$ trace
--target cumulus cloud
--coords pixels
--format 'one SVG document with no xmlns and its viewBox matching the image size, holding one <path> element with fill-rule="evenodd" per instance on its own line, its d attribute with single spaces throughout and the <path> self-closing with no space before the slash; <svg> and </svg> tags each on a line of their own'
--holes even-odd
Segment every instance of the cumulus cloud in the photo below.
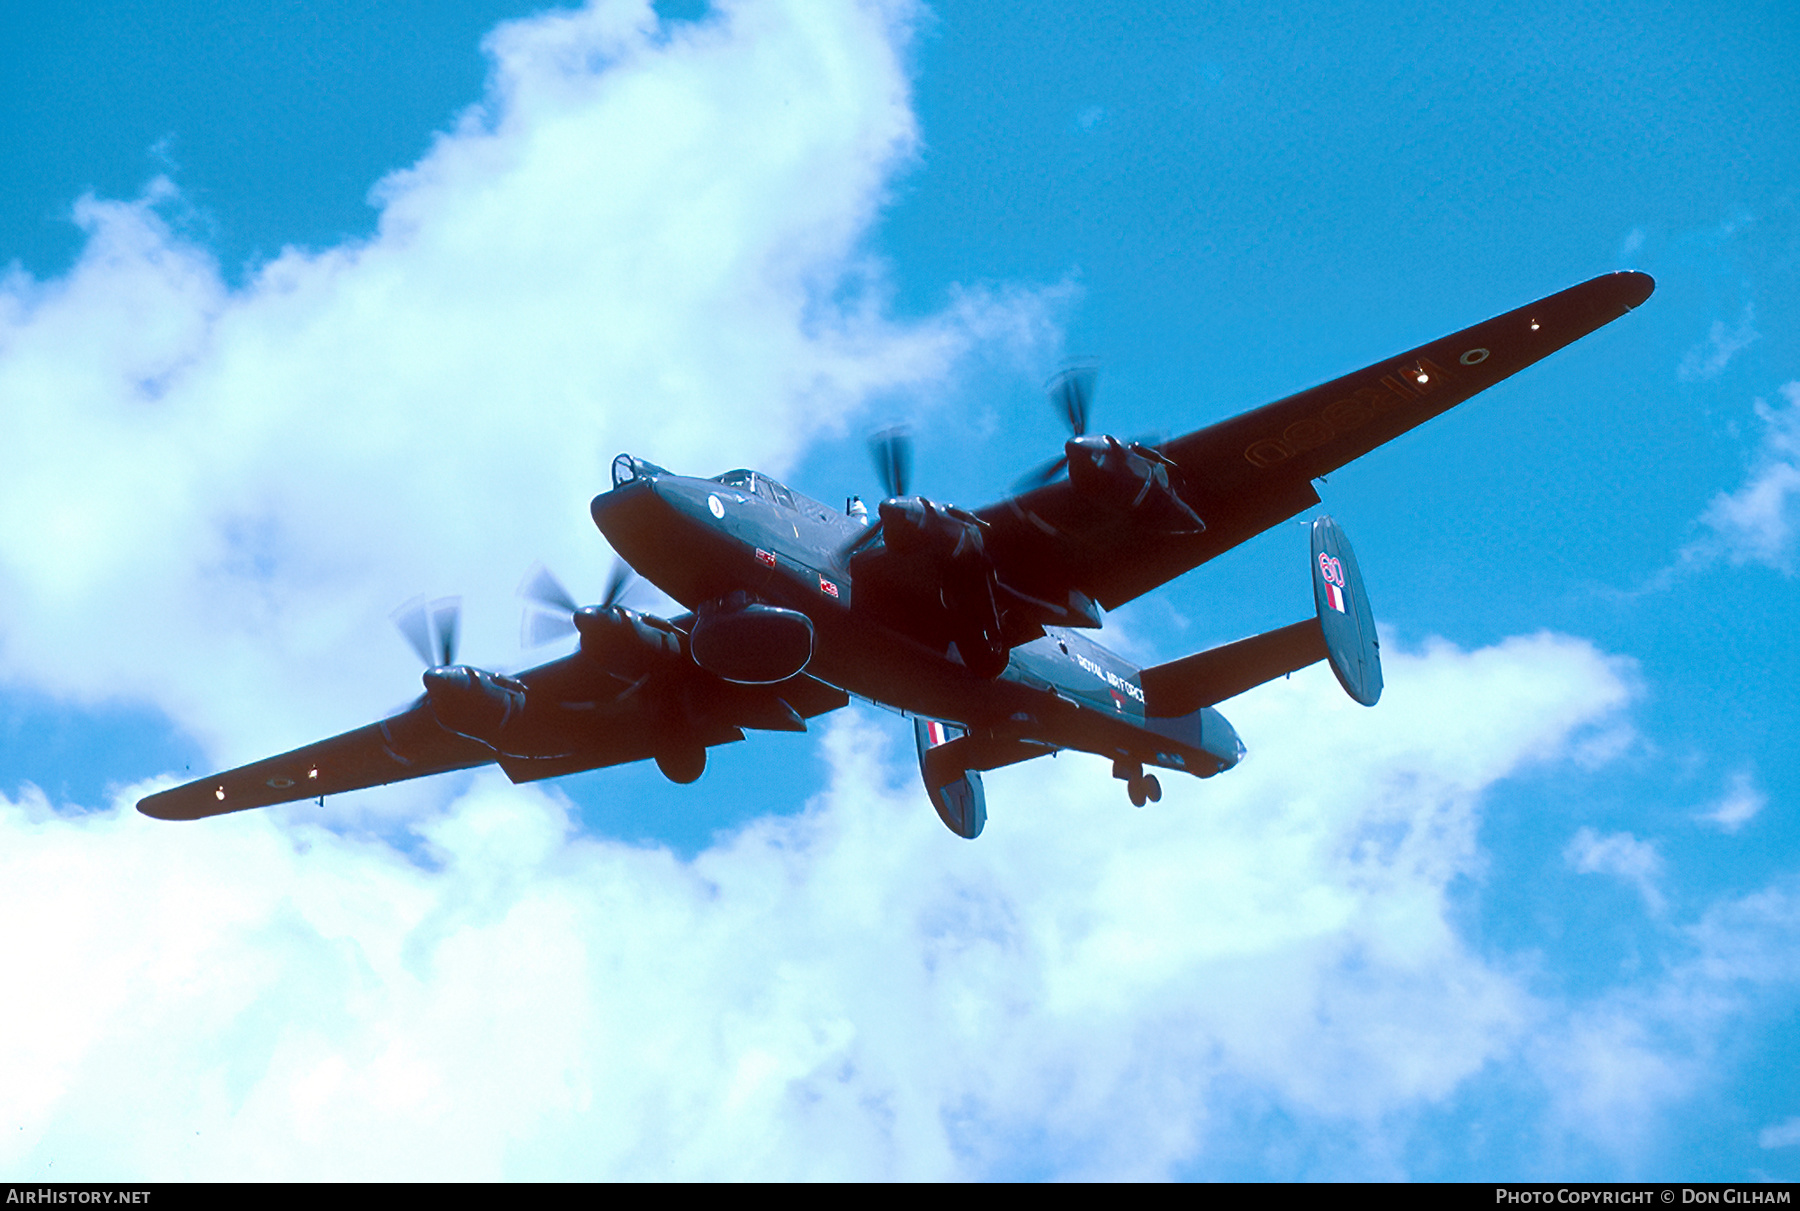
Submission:
<svg viewBox="0 0 1800 1211">
<path fill-rule="evenodd" d="M 315 252 L 291 248 L 229 289 L 208 252 L 179 238 L 161 216 L 177 187 L 160 180 L 133 202 L 85 198 L 74 208 L 87 245 L 67 276 L 39 282 L 15 269 L 0 288 L 0 586 L 0 678 L 80 701 L 123 696 L 153 703 L 231 762 L 389 708 L 416 691 L 416 671 L 386 616 L 414 594 L 467 593 L 465 657 L 490 664 L 517 657 L 514 587 L 535 559 L 548 560 L 577 590 L 597 594 L 608 558 L 585 508 L 620 448 L 704 474 L 747 463 L 778 472 L 815 438 L 853 423 L 872 394 L 942 389 L 975 358 L 1014 359 L 1047 338 L 1050 303 L 1032 291 L 961 292 L 940 313 L 904 323 L 887 317 L 883 269 L 863 244 L 894 174 L 912 164 L 918 142 L 902 60 L 911 5 L 722 4 L 707 22 L 659 26 L 649 3 L 619 0 L 503 25 L 490 36 L 491 90 L 421 160 L 375 187 L 380 226 L 369 241 Z"/>
<path fill-rule="evenodd" d="M 1795 1116 L 1765 1128 L 1759 1133 L 1758 1142 L 1763 1149 L 1773 1149 L 1800 1146 L 1800 1116 Z"/>
<path fill-rule="evenodd" d="M 1699 520 L 1709 533 L 1683 550 L 1681 564 L 1691 566 L 1723 558 L 1735 565 L 1757 562 L 1791 575 L 1798 525 L 1796 497 L 1800 495 L 1800 381 L 1782 386 L 1783 406 L 1772 407 L 1762 399 L 1755 400 L 1755 411 L 1764 431 L 1748 480 L 1734 492 L 1717 494 Z"/>
<path fill-rule="evenodd" d="M 1704 342 L 1689 349 L 1684 355 L 1678 369 L 1678 377 L 1685 382 L 1705 381 L 1718 377 L 1737 354 L 1760 338 L 1760 334 L 1755 330 L 1753 305 L 1747 304 L 1736 326 L 1729 326 L 1723 321 L 1714 321 Z"/>
<path fill-rule="evenodd" d="M 795 816 L 758 820 L 692 858 L 581 834 L 556 787 L 511 787 L 490 771 L 333 801 L 417 807 L 406 852 L 297 806 L 175 827 L 131 812 L 139 785 L 102 811 L 60 812 L 29 788 L 0 806 L 0 957 L 12 990 L 0 1005 L 0 1170 L 15 1178 L 1156 1176 L 1200 1172 L 1246 1150 L 1241 1125 L 1271 1112 L 1336 1148 L 1328 1161 L 1269 1163 L 1295 1175 L 1400 1176 L 1407 1122 L 1494 1069 L 1533 1073 L 1585 1126 L 1682 1097 L 1693 1076 L 1657 1032 L 1679 1019 L 1701 1047 L 1733 989 L 1791 971 L 1792 895 L 1774 892 L 1708 916 L 1667 993 L 1572 1008 L 1533 990 L 1513 957 L 1484 954 L 1460 933 L 1453 888 L 1481 874 L 1480 804 L 1496 782 L 1618 752 L 1632 670 L 1577 640 L 1539 634 L 1468 652 L 1443 643 L 1385 653 L 1389 691 L 1377 712 L 1351 706 L 1321 668 L 1257 690 L 1229 708 L 1252 750 L 1243 767 L 1208 783 L 1169 778 L 1160 807 L 1134 813 L 1102 761 L 1068 756 L 994 774 L 988 833 L 975 845 L 950 838 L 925 806 L 908 751 L 860 714 L 838 715 L 820 741 L 827 790 Z M 285 252 L 234 288 L 162 219 L 180 194 L 162 181 L 133 201 L 84 199 L 85 253 L 64 278 L 0 282 L 0 590 L 0 677 L 65 697 L 137 696 L 237 761 L 379 711 L 417 683 L 386 614 L 414 593 L 468 592 L 469 657 L 511 652 L 513 584 L 540 557 L 582 591 L 605 576 L 585 505 L 620 447 L 681 467 L 782 466 L 879 394 L 945 387 L 974 358 L 1014 359 L 1051 340 L 1054 298 L 1027 290 L 962 293 L 924 320 L 895 321 L 863 237 L 917 141 L 901 63 L 909 6 L 734 3 L 701 25 L 659 26 L 648 3 L 619 1 L 509 24 L 492 35 L 493 88 L 420 162 L 380 183 L 378 232 L 355 246 Z M 705 780 L 684 795 L 731 795 Z"/>
<path fill-rule="evenodd" d="M 1651 913 L 1661 913 L 1664 901 L 1656 882 L 1663 872 L 1663 861 L 1653 843 L 1639 840 L 1628 831 L 1602 836 L 1591 827 L 1582 827 L 1565 847 L 1564 856 L 1571 868 L 1581 873 L 1598 873 L 1614 875 L 1636 886 Z"/>
<path fill-rule="evenodd" d="M 1748 770 L 1740 770 L 1733 774 L 1723 797 L 1700 817 L 1728 833 L 1735 833 L 1761 812 L 1767 803 L 1767 796 L 1756 784 L 1753 774 Z"/>
<path fill-rule="evenodd" d="M 1565 1012 L 1546 1017 L 1526 1052 L 1549 1097 L 1543 1140 L 1551 1171 L 1565 1171 L 1582 1144 L 1609 1159 L 1606 1172 L 1656 1173 L 1666 1161 L 1668 1108 L 1684 1099 L 1714 1089 L 1721 1080 L 1722 1056 L 1741 1035 L 1744 1020 L 1790 1002 L 1800 975 L 1800 889 L 1790 875 L 1756 892 L 1722 898 L 1704 911 L 1698 921 L 1677 931 L 1678 944 L 1662 971 L 1652 978 L 1611 988 L 1589 1002 L 1569 1005 Z"/>
<path fill-rule="evenodd" d="M 579 835 L 557 793 L 483 777 L 425 825 L 414 861 L 378 841 L 337 835 L 286 808 L 173 827 L 128 810 L 59 816 L 33 795 L 0 804 L 0 910 L 35 926 L 0 935 L 0 961 L 30 996 L 7 998 L 0 1050 L 3 1171 L 25 1178 L 75 1171 L 91 1177 L 939 1177 L 1034 1173 L 1153 1177 L 1198 1170 L 1243 1148 L 1242 1125 L 1269 1106 L 1323 1137 L 1366 1141 L 1322 1173 L 1397 1176 L 1392 1120 L 1445 1101 L 1491 1064 L 1518 1063 L 1547 1010 L 1512 970 L 1469 949 L 1454 925 L 1449 886 L 1475 870 L 1482 793 L 1522 768 L 1565 760 L 1629 698 L 1627 671 L 1581 642 L 1541 635 L 1482 650 L 1388 654 L 1388 694 L 1376 712 L 1354 707 L 1321 668 L 1247 694 L 1232 710 L 1253 751 L 1242 767 L 1213 781 L 1167 780 L 1161 806 L 1134 812 L 1102 760 L 1065 755 L 992 775 L 988 833 L 972 845 L 949 836 L 924 803 L 909 756 L 863 716 L 841 715 L 822 740 L 829 787 L 801 816 L 758 820 L 692 859 Z"/>
</svg>

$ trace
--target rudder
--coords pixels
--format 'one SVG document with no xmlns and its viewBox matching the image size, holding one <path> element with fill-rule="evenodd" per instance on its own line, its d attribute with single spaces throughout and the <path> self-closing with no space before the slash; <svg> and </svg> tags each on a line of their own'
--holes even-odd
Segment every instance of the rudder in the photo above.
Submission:
<svg viewBox="0 0 1800 1211">
<path fill-rule="evenodd" d="M 1342 528 L 1330 516 L 1319 516 L 1311 527 L 1312 576 L 1318 620 L 1330 666 L 1346 693 L 1361 705 L 1372 706 L 1379 700 L 1383 686 L 1375 624 L 1352 548 Z"/>
</svg>

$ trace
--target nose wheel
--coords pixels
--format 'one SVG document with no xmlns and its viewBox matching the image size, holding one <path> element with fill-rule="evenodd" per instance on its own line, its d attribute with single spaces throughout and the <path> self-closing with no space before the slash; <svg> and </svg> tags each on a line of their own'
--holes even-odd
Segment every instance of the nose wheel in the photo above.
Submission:
<svg viewBox="0 0 1800 1211">
<path fill-rule="evenodd" d="M 1159 781 L 1154 774 L 1145 774 L 1140 763 L 1117 760 L 1114 765 L 1114 777 L 1126 782 L 1128 796 L 1133 806 L 1141 808 L 1147 802 L 1159 802 L 1162 793 Z"/>
</svg>

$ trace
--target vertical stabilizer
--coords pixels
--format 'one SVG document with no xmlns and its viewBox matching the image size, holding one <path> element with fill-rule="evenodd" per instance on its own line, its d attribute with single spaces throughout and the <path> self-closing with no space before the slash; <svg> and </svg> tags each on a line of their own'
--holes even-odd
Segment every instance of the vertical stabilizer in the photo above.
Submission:
<svg viewBox="0 0 1800 1211">
<path fill-rule="evenodd" d="M 1330 516 L 1319 516 L 1311 527 L 1312 576 L 1318 618 L 1331 668 L 1348 695 L 1362 705 L 1373 706 L 1379 699 L 1383 686 L 1375 624 L 1352 548 L 1342 529 Z"/>
<path fill-rule="evenodd" d="M 932 720 L 914 718 L 915 739 L 922 775 L 930 801 L 945 825 L 958 836 L 971 840 L 979 836 L 985 824 L 985 796 L 980 773 L 963 767 L 956 754 L 967 750 L 965 745 L 945 748 L 965 734 L 965 728 Z"/>
</svg>

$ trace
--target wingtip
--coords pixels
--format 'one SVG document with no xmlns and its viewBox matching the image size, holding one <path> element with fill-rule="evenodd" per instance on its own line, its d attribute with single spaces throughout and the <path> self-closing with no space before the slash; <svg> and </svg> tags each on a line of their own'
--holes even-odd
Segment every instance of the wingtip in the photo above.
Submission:
<svg viewBox="0 0 1800 1211">
<path fill-rule="evenodd" d="M 197 818 L 190 814 L 180 811 L 179 807 L 170 800 L 169 792 L 161 792 L 138 801 L 136 808 L 139 813 L 151 818 L 161 820 L 185 820 Z"/>
<path fill-rule="evenodd" d="M 237 807 L 225 808 L 214 793 L 208 793 L 209 783 L 188 783 L 149 795 L 138 801 L 136 808 L 141 814 L 154 819 L 168 821 L 193 821 L 224 813 Z"/>
<path fill-rule="evenodd" d="M 1623 270 L 1612 275 L 1623 287 L 1623 302 L 1627 309 L 1634 309 L 1645 301 L 1653 294 L 1656 285 L 1654 280 L 1649 274 L 1634 270 Z"/>
</svg>

